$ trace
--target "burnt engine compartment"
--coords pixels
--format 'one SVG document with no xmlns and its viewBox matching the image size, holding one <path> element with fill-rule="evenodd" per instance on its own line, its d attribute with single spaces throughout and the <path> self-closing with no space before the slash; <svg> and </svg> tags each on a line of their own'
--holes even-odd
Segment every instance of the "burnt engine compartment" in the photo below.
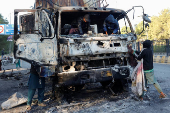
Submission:
<svg viewBox="0 0 170 113">
<path fill-rule="evenodd" d="M 126 66 L 127 64 L 127 59 L 125 58 L 108 58 L 108 59 L 92 60 L 87 61 L 83 61 L 69 62 L 68 64 L 64 64 L 64 62 L 62 66 L 63 68 L 63 72 L 74 71 L 79 71 L 92 69 L 105 68 L 106 68 L 117 65 L 120 66 Z M 98 56 L 103 57 L 105 56 L 102 54 Z M 71 70 L 72 69 L 74 70 Z"/>
</svg>

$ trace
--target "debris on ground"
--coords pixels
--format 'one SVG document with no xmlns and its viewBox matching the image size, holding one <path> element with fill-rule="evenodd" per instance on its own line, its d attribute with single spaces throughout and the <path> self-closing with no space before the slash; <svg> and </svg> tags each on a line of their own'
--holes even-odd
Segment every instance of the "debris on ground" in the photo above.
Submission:
<svg viewBox="0 0 170 113">
<path fill-rule="evenodd" d="M 18 70 L 16 71 L 16 69 L 15 69 L 16 72 L 14 72 L 14 69 L 7 69 L 0 72 L 0 79 L 15 79 L 15 80 L 21 80 L 21 79 L 23 75 L 26 75 L 30 73 L 30 69 L 21 69 L 21 70 Z M 22 70 L 24 70 L 22 71 Z M 22 72 L 21 71 L 22 71 Z M 23 72 L 24 71 L 24 72 Z"/>
<path fill-rule="evenodd" d="M 27 102 L 27 98 L 25 96 L 18 92 L 14 93 L 11 97 L 10 95 L 9 99 L 1 104 L 2 109 L 9 109 L 16 106 L 20 105 Z"/>
</svg>

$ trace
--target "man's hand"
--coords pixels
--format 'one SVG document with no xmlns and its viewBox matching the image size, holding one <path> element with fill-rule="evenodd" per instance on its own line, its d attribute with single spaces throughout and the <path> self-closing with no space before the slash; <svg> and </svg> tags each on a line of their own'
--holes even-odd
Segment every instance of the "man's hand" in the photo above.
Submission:
<svg viewBox="0 0 170 113">
<path fill-rule="evenodd" d="M 127 45 L 128 51 L 129 53 L 133 54 L 134 50 L 133 51 L 132 46 Z"/>
<path fill-rule="evenodd" d="M 109 34 L 107 32 L 106 30 L 106 34 Z"/>
<path fill-rule="evenodd" d="M 134 50 L 132 48 L 131 54 L 135 53 L 134 52 Z"/>
</svg>

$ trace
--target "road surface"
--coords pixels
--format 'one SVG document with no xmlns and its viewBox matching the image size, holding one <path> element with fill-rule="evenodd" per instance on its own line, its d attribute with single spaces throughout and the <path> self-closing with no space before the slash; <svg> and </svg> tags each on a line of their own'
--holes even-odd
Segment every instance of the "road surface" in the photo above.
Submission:
<svg viewBox="0 0 170 113">
<path fill-rule="evenodd" d="M 43 112 L 50 111 L 47 113 L 63 113 L 61 112 L 70 113 L 122 113 L 170 113 L 170 98 L 164 99 L 159 99 L 159 94 L 156 90 L 153 85 L 149 85 L 148 93 L 147 94 L 150 98 L 150 100 L 146 99 L 143 101 L 137 101 L 134 97 L 133 93 L 131 91 L 121 94 L 117 95 L 119 96 L 114 96 L 106 90 L 101 89 L 101 85 L 96 84 L 92 84 L 91 87 L 87 87 L 73 96 L 72 103 L 76 102 L 81 104 L 73 104 L 73 106 L 63 107 L 57 104 L 57 100 L 50 103 L 46 101 L 47 106 L 43 108 L 37 106 L 33 106 L 33 109 L 29 112 Z M 25 95 L 27 95 L 27 87 L 23 87 L 19 88 L 18 84 L 22 82 L 22 83 L 27 84 L 29 74 L 26 74 L 21 80 L 5 79 L 0 79 L 0 104 L 8 99 L 9 97 L 10 96 L 16 92 L 21 92 Z M 154 69 L 155 75 L 159 83 L 163 90 L 167 95 L 169 97 L 170 97 L 170 65 L 168 64 L 162 64 L 154 63 Z M 0 110 L 0 112 L 4 113 L 8 112 L 12 113 L 13 112 L 25 112 L 25 108 L 26 104 L 7 110 Z M 10 67 L 15 68 L 15 65 L 7 67 L 4 68 L 8 68 Z M 50 89 L 49 85 L 45 90 Z M 66 106 L 69 105 L 67 102 L 65 102 Z M 82 104 L 81 103 L 81 102 L 86 102 Z"/>
</svg>

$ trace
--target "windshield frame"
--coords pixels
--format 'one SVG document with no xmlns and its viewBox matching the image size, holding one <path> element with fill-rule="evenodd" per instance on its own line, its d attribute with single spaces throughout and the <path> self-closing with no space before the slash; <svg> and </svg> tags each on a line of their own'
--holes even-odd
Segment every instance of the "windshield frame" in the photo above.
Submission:
<svg viewBox="0 0 170 113">
<path fill-rule="evenodd" d="M 116 14 L 116 13 L 120 15 L 115 19 L 119 19 L 118 20 L 123 18 L 127 18 L 126 19 L 130 27 L 131 33 L 134 33 L 134 31 L 131 23 L 125 11 L 117 9 L 114 9 L 108 8 L 105 10 L 77 10 L 73 8 L 70 9 L 70 7 L 64 8 L 63 7 L 59 10 L 57 10 L 58 16 L 58 25 L 57 34 L 59 38 L 64 36 L 61 34 L 62 26 L 61 27 L 62 19 L 62 14 L 65 13 L 105 13 Z"/>
</svg>

